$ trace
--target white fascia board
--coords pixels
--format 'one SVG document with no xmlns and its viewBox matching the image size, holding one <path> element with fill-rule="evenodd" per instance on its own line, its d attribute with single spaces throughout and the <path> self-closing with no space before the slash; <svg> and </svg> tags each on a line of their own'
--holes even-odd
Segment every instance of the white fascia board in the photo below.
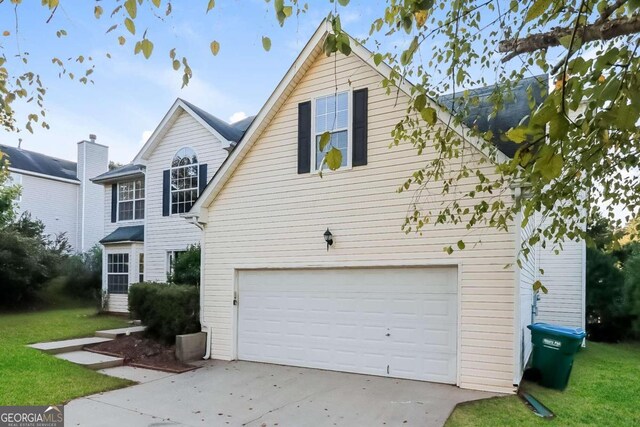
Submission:
<svg viewBox="0 0 640 427">
<path fill-rule="evenodd" d="M 173 123 L 179 112 L 179 109 L 187 113 L 218 139 L 219 139 L 225 148 L 230 146 L 231 142 L 225 138 L 216 130 L 207 123 L 197 114 L 181 99 L 177 98 L 176 100 L 152 134 L 133 160 L 132 163 L 141 163 L 145 160 L 148 160 L 151 153 L 152 152 Z"/>
</svg>

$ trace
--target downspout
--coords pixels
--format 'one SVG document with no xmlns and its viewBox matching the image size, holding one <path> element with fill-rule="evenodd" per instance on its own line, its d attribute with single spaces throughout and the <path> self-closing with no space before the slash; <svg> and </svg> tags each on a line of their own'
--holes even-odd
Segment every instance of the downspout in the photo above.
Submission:
<svg viewBox="0 0 640 427">
<path fill-rule="evenodd" d="M 200 276 L 200 307 L 199 318 L 201 326 L 206 329 L 207 338 L 206 340 L 205 353 L 202 359 L 209 359 L 211 355 L 211 348 L 212 328 L 205 323 L 204 318 L 204 296 L 205 250 L 205 225 L 199 222 L 197 216 L 187 217 L 187 221 L 192 224 L 193 224 L 201 230 L 201 239 L 200 243 L 201 253 Z"/>
<path fill-rule="evenodd" d="M 514 236 L 514 271 L 515 275 L 514 280 L 514 310 L 513 323 L 514 329 L 513 352 L 513 386 L 517 388 L 519 386 L 521 379 L 522 340 L 521 319 L 521 301 L 520 278 L 521 272 L 517 261 L 521 244 L 521 229 L 522 213 L 518 212 L 515 219 Z M 516 203 L 522 198 L 522 188 L 518 185 L 513 188 L 513 195 L 514 203 Z"/>
</svg>

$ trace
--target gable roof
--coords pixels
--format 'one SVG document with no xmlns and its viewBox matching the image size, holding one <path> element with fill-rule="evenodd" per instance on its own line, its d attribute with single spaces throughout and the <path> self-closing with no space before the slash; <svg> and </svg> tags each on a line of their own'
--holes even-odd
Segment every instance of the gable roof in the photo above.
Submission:
<svg viewBox="0 0 640 427">
<path fill-rule="evenodd" d="M 143 163 L 150 155 L 171 126 L 183 111 L 191 116 L 214 135 L 218 139 L 229 148 L 240 140 L 244 134 L 244 131 L 214 116 L 200 108 L 178 97 L 172 106 L 139 152 L 132 161 L 133 164 Z"/>
<path fill-rule="evenodd" d="M 547 95 L 548 85 L 548 79 L 547 74 L 521 79 L 514 87 L 510 88 L 510 93 L 502 101 L 504 106 L 494 114 L 495 104 L 492 96 L 503 89 L 499 84 L 470 90 L 470 97 L 477 97 L 478 103 L 470 105 L 466 105 L 467 109 L 463 122 L 470 128 L 476 128 L 482 132 L 492 131 L 493 135 L 492 142 L 499 150 L 512 159 L 520 145 L 507 139 L 505 135 L 508 130 L 519 125 L 522 120 L 526 123 L 532 111 L 532 107 L 529 103 L 528 91 L 531 91 L 534 109 L 543 102 Z M 449 94 L 438 98 L 438 102 L 454 113 L 465 108 L 464 98 Z"/>
<path fill-rule="evenodd" d="M 2 158 L 8 158 L 10 168 L 63 179 L 75 181 L 79 181 L 77 177 L 77 163 L 72 161 L 52 157 L 44 154 L 22 149 L 17 147 L 9 146 L 0 144 L 0 150 L 2 153 Z"/>
<path fill-rule="evenodd" d="M 137 226 L 131 226 L 119 227 L 111 233 L 99 241 L 102 244 L 116 243 L 125 242 L 144 242 L 144 225 L 139 225 Z"/>
<path fill-rule="evenodd" d="M 144 165 L 136 164 L 129 164 L 122 166 L 106 172 L 91 179 L 91 181 L 97 184 L 103 183 L 107 183 L 115 181 L 124 178 L 136 176 L 144 174 L 145 169 L 146 169 Z"/>
<path fill-rule="evenodd" d="M 330 24 L 324 19 L 308 42 L 254 119 L 241 140 L 215 173 L 203 192 L 192 207 L 186 217 L 200 217 L 202 209 L 209 205 L 232 174 L 279 108 L 284 103 L 284 99 L 291 91 L 290 86 L 296 84 L 302 77 L 315 58 L 323 52 L 322 43 L 331 30 Z M 486 146 L 480 138 L 469 133 L 469 128 L 463 125 L 457 125 L 448 111 L 440 109 L 437 120 L 447 125 L 475 148 L 489 157 L 494 155 L 498 161 L 505 162 L 510 159 L 499 150 L 492 150 Z M 381 62 L 378 66 L 374 62 L 372 52 L 359 43 L 348 34 L 353 54 L 359 58 L 382 76 L 388 78 L 393 70 L 387 63 Z M 398 89 L 411 97 L 413 85 L 406 80 L 399 80 Z M 429 100 L 435 105 L 435 101 Z"/>
<path fill-rule="evenodd" d="M 182 100 L 189 108 L 200 117 L 228 141 L 237 142 L 240 140 L 244 132 L 237 128 L 218 118 L 185 100 Z"/>
</svg>

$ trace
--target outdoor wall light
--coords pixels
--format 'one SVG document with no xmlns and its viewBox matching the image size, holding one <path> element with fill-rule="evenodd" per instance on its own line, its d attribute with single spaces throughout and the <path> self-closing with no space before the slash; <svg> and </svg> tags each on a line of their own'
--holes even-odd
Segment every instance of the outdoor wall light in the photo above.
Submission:
<svg viewBox="0 0 640 427">
<path fill-rule="evenodd" d="M 327 244 L 327 251 L 328 251 L 330 246 L 333 245 L 333 238 L 332 234 L 328 228 L 327 229 L 324 234 L 324 239 Z"/>
</svg>

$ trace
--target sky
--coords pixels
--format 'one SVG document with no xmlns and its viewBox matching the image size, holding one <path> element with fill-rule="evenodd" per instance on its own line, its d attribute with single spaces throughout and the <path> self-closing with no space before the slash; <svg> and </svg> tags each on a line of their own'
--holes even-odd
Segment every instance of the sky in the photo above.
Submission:
<svg viewBox="0 0 640 427">
<path fill-rule="evenodd" d="M 257 113 L 322 20 L 332 8 L 327 0 L 311 0 L 309 12 L 299 18 L 290 18 L 281 29 L 273 13 L 273 4 L 260 0 L 218 0 L 214 9 L 205 15 L 206 1 L 172 1 L 173 12 L 163 23 L 154 19 L 143 21 L 141 13 L 136 21 L 138 32 L 148 23 L 149 37 L 155 44 L 153 56 L 147 61 L 142 55 L 133 55 L 133 37 L 120 47 L 116 36 L 128 34 L 121 29 L 105 34 L 114 21 L 108 19 L 109 9 L 104 1 L 105 15 L 98 21 L 93 16 L 94 2 L 83 0 L 62 0 L 50 23 L 45 23 L 51 14 L 34 0 L 18 7 L 18 46 L 5 45 L 3 50 L 10 54 L 18 49 L 29 54 L 30 64 L 23 69 L 35 69 L 40 73 L 47 88 L 45 106 L 49 131 L 36 126 L 34 134 L 2 132 L 1 143 L 16 146 L 21 138 L 22 148 L 76 161 L 76 143 L 92 134 L 97 134 L 97 142 L 109 146 L 110 159 L 120 163 L 130 162 L 162 119 L 178 96 L 227 121 L 234 121 Z M 383 14 L 384 1 L 353 0 L 341 13 L 343 27 L 354 37 L 365 36 L 373 19 Z M 59 69 L 50 62 L 53 55 L 64 60 L 81 55 L 92 58 L 96 69 L 91 76 L 94 83 L 85 85 L 58 75 Z M 174 47 L 188 59 L 194 75 L 189 85 L 181 90 L 182 72 L 173 72 L 167 51 Z M 15 20 L 11 5 L 0 5 L 0 28 L 10 28 L 15 36 Z M 271 51 L 265 52 L 262 46 L 262 35 L 268 35 L 272 41 Z M 213 39 L 222 45 L 217 56 L 212 55 L 209 45 Z M 30 110 L 17 104 L 18 120 L 23 120 Z M 82 75 L 86 68 L 70 60 L 75 75 Z M 69 34 L 58 39 L 55 33 L 62 28 Z"/>
</svg>

